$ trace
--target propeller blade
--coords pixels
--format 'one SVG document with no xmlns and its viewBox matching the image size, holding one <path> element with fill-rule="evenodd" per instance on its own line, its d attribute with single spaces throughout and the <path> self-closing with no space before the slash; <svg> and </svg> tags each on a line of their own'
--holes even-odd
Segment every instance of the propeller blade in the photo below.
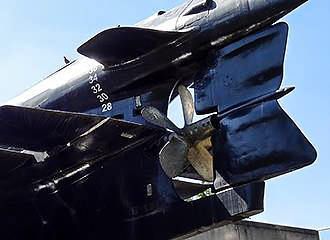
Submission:
<svg viewBox="0 0 330 240">
<path fill-rule="evenodd" d="M 159 154 L 160 159 L 160 163 L 167 176 L 171 178 L 175 177 L 182 173 L 182 172 L 185 168 L 187 166 L 187 162 L 188 144 L 182 139 L 181 138 L 174 135 L 170 140 L 161 150 Z"/>
<path fill-rule="evenodd" d="M 157 109 L 153 107 L 150 106 L 144 107 L 141 112 L 141 113 L 144 119 L 148 122 L 163 128 L 172 130 L 173 131 L 178 134 L 182 133 L 181 132 L 181 131 L 172 121 L 168 119 L 166 115 L 165 115 Z"/>
<path fill-rule="evenodd" d="M 180 85 L 179 87 L 178 85 L 178 90 L 180 97 L 182 105 L 183 115 L 184 115 L 185 125 L 189 125 L 192 123 L 194 114 L 194 104 L 192 95 L 186 87 L 182 85 Z"/>
<path fill-rule="evenodd" d="M 213 162 L 213 158 L 211 154 L 209 153 L 208 149 L 212 146 L 211 142 L 210 137 L 196 144 L 189 149 L 188 154 L 188 159 L 191 164 L 200 176 L 204 178 L 207 182 L 208 181 L 212 182 L 214 179 Z"/>
</svg>

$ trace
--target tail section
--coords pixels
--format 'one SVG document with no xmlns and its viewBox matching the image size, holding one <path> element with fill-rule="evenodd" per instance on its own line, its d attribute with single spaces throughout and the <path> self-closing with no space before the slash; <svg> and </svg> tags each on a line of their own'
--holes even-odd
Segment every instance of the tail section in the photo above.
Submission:
<svg viewBox="0 0 330 240">
<path fill-rule="evenodd" d="M 211 56 L 206 67 L 195 84 L 195 107 L 198 113 L 208 113 L 216 111 L 221 115 L 227 112 L 232 112 L 222 118 L 218 119 L 216 124 L 218 128 L 212 137 L 213 161 L 216 177 L 215 188 L 218 190 L 234 186 L 238 186 L 249 182 L 268 179 L 306 166 L 314 162 L 316 158 L 316 152 L 311 144 L 295 124 L 279 105 L 275 98 L 263 98 L 263 96 L 272 95 L 277 92 L 280 87 L 283 77 L 283 67 L 288 31 L 286 23 L 280 23 L 248 36 L 218 51 Z M 264 100 L 260 101 L 252 101 L 259 98 Z M 255 104 L 246 104 L 250 102 L 255 102 Z"/>
</svg>

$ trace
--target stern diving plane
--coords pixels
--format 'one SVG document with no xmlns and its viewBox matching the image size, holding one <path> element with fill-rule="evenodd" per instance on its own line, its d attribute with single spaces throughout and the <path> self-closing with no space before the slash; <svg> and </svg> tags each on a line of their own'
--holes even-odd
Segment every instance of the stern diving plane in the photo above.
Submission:
<svg viewBox="0 0 330 240">
<path fill-rule="evenodd" d="M 280 88 L 283 77 L 283 66 L 288 34 L 288 24 L 277 21 L 307 1 L 305 0 L 189 0 L 172 10 L 159 12 L 133 26 L 119 26 L 102 31 L 81 45 L 77 50 L 83 57 L 66 65 L 29 89 L 0 107 L 0 176 L 1 236 L 13 239 L 102 239 L 106 237 L 116 239 L 169 239 L 214 223 L 227 223 L 243 219 L 263 211 L 265 180 L 299 169 L 313 163 L 316 158 L 316 150 L 280 106 L 276 100 L 292 91 L 293 87 Z M 168 104 L 180 96 L 185 126 L 179 129 L 167 116 Z M 199 121 L 193 122 L 194 113 L 203 115 Z M 187 88 L 195 90 L 193 96 Z"/>
</svg>

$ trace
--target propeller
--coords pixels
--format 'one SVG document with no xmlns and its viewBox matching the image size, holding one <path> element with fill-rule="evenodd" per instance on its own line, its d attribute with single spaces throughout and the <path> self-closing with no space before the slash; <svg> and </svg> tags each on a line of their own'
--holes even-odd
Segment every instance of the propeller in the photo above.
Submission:
<svg viewBox="0 0 330 240">
<path fill-rule="evenodd" d="M 173 131 L 169 138 L 169 140 L 161 150 L 159 154 L 160 162 L 161 165 L 166 174 L 171 178 L 173 178 L 181 174 L 187 166 L 188 167 L 190 163 L 201 177 L 208 181 L 213 181 L 214 177 L 213 168 L 213 158 L 207 149 L 211 147 L 210 137 L 211 133 L 214 129 L 209 118 L 204 119 L 193 124 L 194 108 L 193 97 L 187 88 L 183 85 L 179 85 L 178 90 L 181 102 L 185 124 L 182 129 L 179 128 L 164 114 L 157 109 L 151 106 L 145 107 L 141 112 L 144 119 L 150 123 L 169 130 Z"/>
<path fill-rule="evenodd" d="M 205 118 L 197 122 L 193 123 L 194 109 L 193 97 L 187 88 L 179 84 L 178 89 L 182 106 L 185 123 L 184 127 L 180 129 L 159 110 L 151 106 L 143 108 L 141 113 L 145 120 L 160 127 L 173 131 L 169 138 L 169 140 L 161 150 L 159 156 L 161 165 L 166 174 L 171 178 L 178 176 L 190 165 L 194 168 L 201 177 L 208 181 L 214 181 L 213 158 L 208 150 L 212 147 L 211 145 L 210 136 L 215 129 L 212 125 L 215 119 L 219 120 L 235 112 L 260 103 L 278 99 L 286 95 L 292 91 L 295 87 L 288 87 L 280 89 L 270 93 L 266 94 L 260 96 L 233 106 L 224 112 Z"/>
</svg>

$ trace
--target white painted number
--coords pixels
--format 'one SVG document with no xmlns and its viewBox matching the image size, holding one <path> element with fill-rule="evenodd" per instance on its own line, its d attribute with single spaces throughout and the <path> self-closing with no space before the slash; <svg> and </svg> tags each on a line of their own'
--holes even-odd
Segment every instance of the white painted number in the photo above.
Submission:
<svg viewBox="0 0 330 240">
<path fill-rule="evenodd" d="M 106 100 L 108 100 L 109 99 L 107 94 L 106 93 L 102 93 L 101 96 Z"/>
<path fill-rule="evenodd" d="M 99 95 L 97 95 L 97 97 L 100 102 L 101 103 L 102 103 L 107 100 L 108 100 L 108 95 L 104 93 L 103 93 Z"/>
<path fill-rule="evenodd" d="M 89 76 L 89 83 L 92 84 L 96 81 L 98 81 L 98 77 L 97 74 L 93 74 Z"/>
<path fill-rule="evenodd" d="M 101 107 L 103 112 L 111 111 L 112 109 L 112 103 L 110 102 L 106 102 L 109 100 L 109 96 L 103 90 L 100 82 L 98 82 L 98 76 L 96 72 L 97 71 L 97 67 L 93 67 L 95 68 L 89 70 L 89 77 L 88 79 L 91 86 L 92 93 L 96 95 L 97 100 L 101 103 L 102 103 Z"/>
<path fill-rule="evenodd" d="M 102 91 L 101 85 L 98 83 L 93 86 L 91 88 L 94 94 L 98 93 Z"/>
<path fill-rule="evenodd" d="M 90 75 L 97 71 L 98 67 L 99 66 L 94 66 L 93 68 L 89 70 L 89 73 Z"/>
<path fill-rule="evenodd" d="M 102 112 L 106 112 L 111 110 L 112 108 L 112 104 L 110 103 L 106 103 L 108 104 L 102 104 Z"/>
</svg>

